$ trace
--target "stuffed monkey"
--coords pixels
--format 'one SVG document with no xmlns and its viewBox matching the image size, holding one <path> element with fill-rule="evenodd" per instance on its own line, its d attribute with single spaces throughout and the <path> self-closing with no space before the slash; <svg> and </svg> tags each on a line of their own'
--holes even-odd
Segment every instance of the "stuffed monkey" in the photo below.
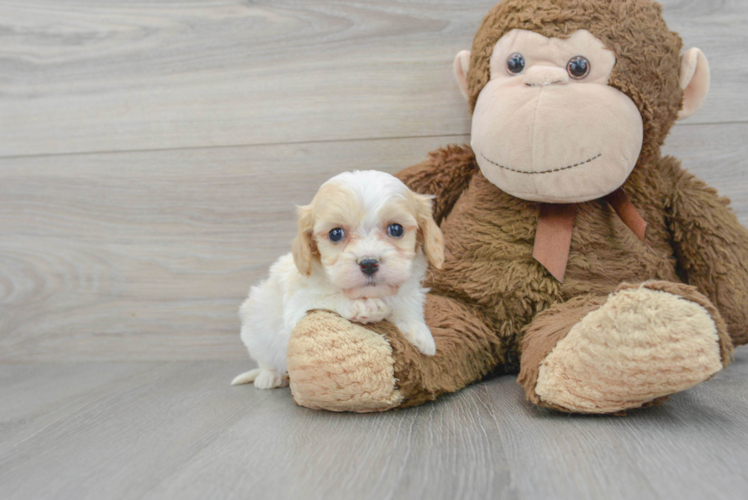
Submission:
<svg viewBox="0 0 748 500">
<path fill-rule="evenodd" d="M 437 345 L 436 356 L 423 356 L 389 323 L 361 326 L 326 311 L 313 311 L 294 329 L 287 353 L 292 395 L 300 406 L 336 411 L 377 411 L 420 404 L 461 388 L 492 373 L 515 373 L 530 402 L 560 411 L 605 414 L 651 405 L 710 378 L 728 364 L 733 346 L 748 343 L 748 231 L 739 224 L 726 199 L 684 170 L 676 158 L 661 156 L 660 149 L 673 123 L 696 112 L 708 92 L 709 72 L 706 58 L 698 48 L 681 52 L 682 40 L 665 26 L 660 5 L 649 0 L 503 0 L 490 11 L 478 29 L 471 51 L 459 52 L 454 64 L 455 77 L 472 110 L 471 145 L 445 147 L 397 175 L 415 191 L 435 195 L 434 214 L 446 238 L 446 262 L 441 270 L 431 269 L 425 315 Z"/>
</svg>

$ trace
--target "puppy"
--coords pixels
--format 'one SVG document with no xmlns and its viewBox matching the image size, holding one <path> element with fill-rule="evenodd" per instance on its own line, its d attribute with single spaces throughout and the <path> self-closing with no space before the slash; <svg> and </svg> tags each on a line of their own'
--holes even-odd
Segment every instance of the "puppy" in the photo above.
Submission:
<svg viewBox="0 0 748 500">
<path fill-rule="evenodd" d="M 429 262 L 439 269 L 444 261 L 443 235 L 432 216 L 431 197 L 414 193 L 392 175 L 376 171 L 356 171 L 339 174 L 323 184 L 310 204 L 298 208 L 298 233 L 292 245 L 292 253 L 282 257 L 271 266 L 269 279 L 250 289 L 249 296 L 240 308 L 241 336 L 252 358 L 258 361 L 260 367 L 235 377 L 231 385 L 254 382 L 256 388 L 267 389 L 287 385 L 286 350 L 291 331 L 309 310 L 320 309 L 332 311 L 349 320 L 360 323 L 377 322 L 386 319 L 395 324 L 408 341 L 426 355 L 435 355 L 436 345 L 424 319 L 423 306 L 427 290 L 420 286 Z"/>
</svg>

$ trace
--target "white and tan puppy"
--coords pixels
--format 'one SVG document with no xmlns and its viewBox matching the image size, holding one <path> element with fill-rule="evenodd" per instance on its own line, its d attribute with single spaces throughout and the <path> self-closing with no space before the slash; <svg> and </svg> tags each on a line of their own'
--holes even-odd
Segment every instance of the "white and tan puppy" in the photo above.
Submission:
<svg viewBox="0 0 748 500">
<path fill-rule="evenodd" d="M 427 291 L 421 284 L 428 266 L 427 259 L 438 268 L 444 263 L 443 235 L 432 216 L 431 197 L 414 193 L 392 175 L 376 171 L 357 171 L 339 174 L 323 184 L 310 204 L 298 208 L 298 233 L 293 243 L 292 252 L 282 257 L 271 266 L 269 279 L 250 289 L 249 296 L 239 310 L 242 323 L 241 336 L 252 358 L 258 361 L 260 367 L 235 377 L 232 385 L 254 382 L 255 387 L 266 389 L 287 385 L 286 349 L 292 329 L 310 310 L 321 309 L 332 311 L 351 321 L 365 323 L 387 320 L 395 324 L 406 338 L 424 354 L 433 355 L 436 351 L 435 342 L 424 320 L 423 306 Z"/>
</svg>

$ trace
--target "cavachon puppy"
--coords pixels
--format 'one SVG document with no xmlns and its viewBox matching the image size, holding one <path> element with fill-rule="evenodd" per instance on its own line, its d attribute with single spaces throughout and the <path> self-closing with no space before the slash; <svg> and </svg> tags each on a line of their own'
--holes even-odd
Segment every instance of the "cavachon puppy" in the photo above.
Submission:
<svg viewBox="0 0 748 500">
<path fill-rule="evenodd" d="M 310 204 L 298 208 L 298 233 L 293 243 L 292 252 L 282 257 L 271 266 L 269 279 L 251 288 L 247 299 L 240 308 L 241 336 L 252 358 L 258 361 L 260 367 L 235 377 L 231 385 L 254 382 L 256 388 L 267 389 L 287 385 L 286 350 L 291 331 L 310 310 L 330 310 L 349 320 L 363 324 L 387 320 L 396 325 L 406 339 L 425 355 L 435 355 L 435 342 L 424 319 L 423 306 L 427 291 L 421 284 L 428 267 L 427 259 L 439 269 L 444 261 L 443 234 L 432 218 L 432 197 L 414 193 L 393 175 L 376 171 L 356 171 L 339 174 L 323 184 Z"/>
</svg>

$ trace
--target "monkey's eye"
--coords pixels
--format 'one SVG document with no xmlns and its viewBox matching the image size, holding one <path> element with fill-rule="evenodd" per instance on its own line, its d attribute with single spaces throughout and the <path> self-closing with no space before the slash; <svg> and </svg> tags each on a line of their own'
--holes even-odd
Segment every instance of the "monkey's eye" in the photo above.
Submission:
<svg viewBox="0 0 748 500">
<path fill-rule="evenodd" d="M 589 74 L 591 66 L 590 62 L 585 57 L 581 56 L 576 56 L 569 60 L 567 64 L 567 71 L 571 78 L 578 80 L 585 78 Z"/>
<path fill-rule="evenodd" d="M 342 240 L 345 236 L 345 231 L 341 228 L 333 228 L 328 234 L 328 236 L 331 242 L 336 243 Z"/>
<path fill-rule="evenodd" d="M 393 223 L 388 226 L 388 234 L 393 237 L 395 238 L 399 238 L 403 236 L 404 232 L 404 228 L 399 224 Z"/>
<path fill-rule="evenodd" d="M 507 71 L 511 74 L 519 74 L 524 70 L 525 66 L 525 60 L 523 56 L 519 53 L 515 53 L 510 55 L 507 61 Z"/>
</svg>

